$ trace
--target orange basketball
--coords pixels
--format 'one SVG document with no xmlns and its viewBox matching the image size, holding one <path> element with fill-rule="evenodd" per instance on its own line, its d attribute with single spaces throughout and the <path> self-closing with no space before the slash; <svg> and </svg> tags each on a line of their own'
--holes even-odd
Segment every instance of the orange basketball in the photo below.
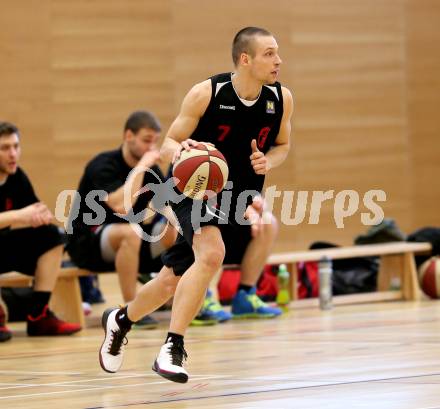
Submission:
<svg viewBox="0 0 440 409">
<path fill-rule="evenodd" d="M 183 150 L 180 157 L 175 163 L 173 167 L 173 175 L 175 184 L 178 190 L 190 198 L 198 200 L 205 200 L 213 197 L 223 189 L 228 179 L 228 165 L 222 153 L 214 147 L 207 144 L 199 143 L 196 147 L 192 147 L 189 151 Z"/>
<path fill-rule="evenodd" d="M 425 294 L 432 298 L 440 298 L 440 256 L 434 256 L 429 259 L 422 264 L 419 269 L 419 280 L 421 287 Z"/>
</svg>

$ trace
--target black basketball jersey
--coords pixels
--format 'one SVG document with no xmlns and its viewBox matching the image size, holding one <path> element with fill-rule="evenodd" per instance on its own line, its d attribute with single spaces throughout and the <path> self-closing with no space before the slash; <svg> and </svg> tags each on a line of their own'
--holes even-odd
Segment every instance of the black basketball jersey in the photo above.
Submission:
<svg viewBox="0 0 440 409">
<path fill-rule="evenodd" d="M 269 85 L 264 85 L 258 98 L 252 105 L 247 106 L 245 101 L 241 100 L 234 89 L 231 78 L 232 73 L 224 73 L 210 77 L 212 86 L 212 96 L 206 111 L 201 118 L 197 127 L 190 138 L 198 141 L 211 142 L 222 152 L 227 161 L 229 169 L 229 179 L 233 184 L 232 192 L 235 199 L 243 190 L 255 190 L 261 193 L 264 183 L 265 175 L 256 175 L 252 167 L 249 158 L 252 152 L 251 141 L 256 139 L 259 150 L 265 153 L 272 147 L 278 134 L 283 113 L 283 102 L 281 86 L 279 82 Z"/>
</svg>

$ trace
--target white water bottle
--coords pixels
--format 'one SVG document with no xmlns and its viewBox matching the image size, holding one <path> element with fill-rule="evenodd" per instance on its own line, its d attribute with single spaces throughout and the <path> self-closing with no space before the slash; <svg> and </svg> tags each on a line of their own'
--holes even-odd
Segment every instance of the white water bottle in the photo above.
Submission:
<svg viewBox="0 0 440 409">
<path fill-rule="evenodd" d="M 332 308 L 332 274 L 333 272 L 331 259 L 324 255 L 319 262 L 319 294 L 320 308 L 323 310 L 328 310 Z"/>
</svg>

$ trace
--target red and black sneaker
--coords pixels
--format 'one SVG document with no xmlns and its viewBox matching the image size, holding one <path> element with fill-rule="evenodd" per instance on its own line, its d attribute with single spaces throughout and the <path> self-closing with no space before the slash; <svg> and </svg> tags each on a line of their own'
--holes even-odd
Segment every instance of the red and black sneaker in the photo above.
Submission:
<svg viewBox="0 0 440 409">
<path fill-rule="evenodd" d="M 11 339 L 12 335 L 11 331 L 7 328 L 6 323 L 6 314 L 5 309 L 2 302 L 0 302 L 0 342 L 4 342 L 10 339 Z"/>
<path fill-rule="evenodd" d="M 61 320 L 57 318 L 51 310 L 50 311 L 47 304 L 43 310 L 41 314 L 35 318 L 29 315 L 27 317 L 27 334 L 30 336 L 37 336 L 60 335 L 69 335 L 77 332 L 81 330 L 81 326 L 79 324 L 69 323 Z"/>
</svg>

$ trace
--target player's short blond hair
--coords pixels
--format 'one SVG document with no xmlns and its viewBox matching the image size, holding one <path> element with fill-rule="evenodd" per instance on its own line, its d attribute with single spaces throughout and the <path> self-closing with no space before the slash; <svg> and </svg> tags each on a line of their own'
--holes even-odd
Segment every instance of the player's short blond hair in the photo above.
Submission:
<svg viewBox="0 0 440 409">
<path fill-rule="evenodd" d="M 270 32 L 265 29 L 257 27 L 247 27 L 240 30 L 235 36 L 232 45 L 232 57 L 234 65 L 237 66 L 239 62 L 242 53 L 246 53 L 252 56 L 255 56 L 255 52 L 253 46 L 252 41 L 255 36 L 273 36 Z"/>
</svg>

